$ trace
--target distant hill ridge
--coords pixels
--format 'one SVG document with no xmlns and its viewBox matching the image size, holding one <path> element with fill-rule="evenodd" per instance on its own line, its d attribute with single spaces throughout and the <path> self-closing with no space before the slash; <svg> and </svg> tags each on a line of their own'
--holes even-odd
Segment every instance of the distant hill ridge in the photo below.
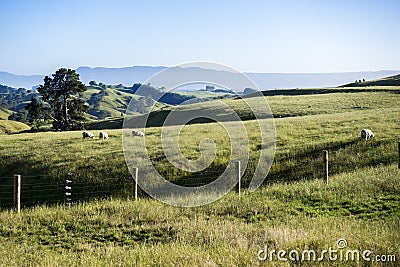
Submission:
<svg viewBox="0 0 400 267">
<path fill-rule="evenodd" d="M 110 117 L 121 117 L 130 103 L 131 99 L 134 99 L 135 113 L 142 114 L 147 113 L 154 104 L 156 109 L 166 107 L 170 105 L 177 105 L 189 100 L 198 98 L 191 93 L 183 94 L 172 92 L 164 92 L 160 89 L 147 85 L 135 84 L 130 87 L 106 85 L 105 84 L 97 85 L 87 86 L 87 90 L 82 95 L 82 99 L 88 103 L 90 107 L 88 111 L 89 117 L 93 119 L 102 119 Z M 30 102 L 31 98 L 37 93 L 23 89 L 18 89 L 0 85 L 0 107 L 11 112 L 9 115 L 0 110 L 0 117 L 5 119 L 13 112 L 17 113 L 24 109 L 25 105 Z M 214 93 L 216 97 L 220 95 L 218 93 Z M 138 91 L 139 87 L 142 90 Z"/>
<path fill-rule="evenodd" d="M 398 75 L 395 75 L 383 78 L 367 81 L 355 82 L 347 84 L 340 86 L 341 87 L 358 87 L 377 86 L 400 86 L 400 74 L 396 74 Z"/>
<path fill-rule="evenodd" d="M 381 71 L 322 73 L 254 73 L 248 72 L 244 73 L 262 90 L 289 88 L 303 88 L 332 87 L 347 84 L 360 79 L 372 80 L 400 73 L 400 71 L 392 70 L 383 70 Z M 99 67 L 80 67 L 75 70 L 80 74 L 81 80 L 86 84 L 93 80 L 99 82 L 112 85 L 116 85 L 121 84 L 127 86 L 131 86 L 135 83 L 144 83 L 153 75 L 167 68 L 163 66 L 134 66 L 130 67 L 115 68 Z M 43 83 L 43 79 L 45 75 L 19 75 L 0 71 L 0 84 L 16 88 L 22 87 L 28 89 Z M 232 89 L 239 89 L 236 91 L 243 91 L 244 88 L 229 88 Z M 205 69 L 197 68 L 198 71 L 203 71 Z M 214 70 L 214 75 L 218 72 Z M 51 73 L 45 74 L 50 75 Z"/>
</svg>

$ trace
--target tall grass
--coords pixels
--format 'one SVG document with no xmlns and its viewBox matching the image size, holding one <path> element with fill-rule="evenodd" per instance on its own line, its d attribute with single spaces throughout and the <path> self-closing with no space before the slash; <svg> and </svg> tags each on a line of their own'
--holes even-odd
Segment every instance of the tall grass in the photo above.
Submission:
<svg viewBox="0 0 400 267">
<path fill-rule="evenodd" d="M 166 205 L 155 200 L 143 199 L 136 202 L 117 199 L 88 202 L 72 206 L 69 210 L 62 206 L 49 207 L 39 206 L 27 209 L 17 216 L 13 212 L 4 211 L 0 213 L 0 241 L 3 245 L 0 255 L 0 263 L 7 266 L 35 265 L 50 266 L 64 266 L 68 264 L 75 266 L 111 265 L 200 266 L 255 266 L 260 263 L 257 257 L 258 251 L 266 246 L 275 250 L 312 249 L 319 251 L 331 247 L 335 249 L 337 240 L 344 237 L 347 241 L 349 248 L 363 250 L 368 249 L 377 254 L 397 254 L 400 250 L 398 226 L 400 201 L 399 196 L 400 190 L 398 179 L 399 172 L 394 164 L 375 168 L 365 168 L 352 172 L 334 176 L 327 187 L 322 181 L 308 181 L 268 186 L 254 193 L 245 193 L 240 199 L 233 193 L 214 203 L 199 208 L 179 208 Z M 282 266 L 282 261 L 266 262 L 268 266 Z M 336 266 L 349 266 L 350 262 L 337 262 Z M 302 265 L 314 266 L 314 262 L 302 262 Z M 324 261 L 319 266 L 330 266 L 330 262 Z"/>
</svg>

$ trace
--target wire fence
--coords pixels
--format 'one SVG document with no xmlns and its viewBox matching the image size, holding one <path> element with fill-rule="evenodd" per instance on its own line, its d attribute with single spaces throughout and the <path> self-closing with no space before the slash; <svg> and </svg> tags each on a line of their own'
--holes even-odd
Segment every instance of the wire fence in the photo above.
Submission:
<svg viewBox="0 0 400 267">
<path fill-rule="evenodd" d="M 100 181 L 96 176 L 90 177 L 85 177 L 85 181 L 80 177 L 76 177 L 71 173 L 59 174 L 55 179 L 54 175 L 27 175 L 21 174 L 21 182 L 18 189 L 20 192 L 20 202 L 22 208 L 38 205 L 64 204 L 69 205 L 94 199 L 104 199 L 110 197 L 119 197 L 131 199 L 141 197 L 149 197 L 138 185 L 136 179 L 144 179 L 148 178 L 145 174 L 139 171 L 139 177 L 133 178 L 133 176 L 105 178 L 103 174 Z M 182 186 L 202 186 L 216 180 L 223 173 L 219 170 L 209 170 L 204 172 L 186 174 L 177 176 L 176 173 L 166 173 L 162 175 L 169 181 L 174 184 Z M 16 176 L 12 176 L 0 177 L 0 209 L 9 209 L 16 206 L 16 200 L 15 191 L 17 190 L 15 182 Z M 137 191 L 135 195 L 135 186 Z"/>
<path fill-rule="evenodd" d="M 106 178 L 106 175 L 93 173 L 84 177 L 66 172 L 66 173 L 33 175 L 21 173 L 20 194 L 20 203 L 22 208 L 38 205 L 67 204 L 72 204 L 94 199 L 113 197 L 119 197 L 132 199 L 149 196 L 138 185 L 137 180 L 152 180 L 144 171 L 138 168 L 138 177 L 133 178 L 129 173 L 115 177 Z M 353 169 L 357 166 L 375 166 L 377 162 L 393 163 L 397 161 L 393 158 L 395 154 L 398 161 L 398 166 L 400 170 L 400 142 L 397 142 L 397 152 L 391 150 L 396 146 L 384 143 L 358 144 L 351 144 L 347 146 L 351 153 L 342 153 L 341 148 L 331 152 L 325 151 L 317 149 L 312 150 L 313 154 L 293 157 L 293 160 L 285 158 L 276 158 L 270 173 L 278 182 L 282 175 L 286 181 L 291 177 L 318 177 L 328 182 L 328 175 L 332 175 Z M 213 168 L 198 172 L 177 171 L 171 168 L 164 168 L 160 176 L 174 184 L 187 187 L 200 187 L 212 183 L 223 174 L 227 166 L 221 165 Z M 16 192 L 15 178 L 11 176 L 0 176 L 0 209 L 8 209 L 16 206 Z M 240 193 L 240 182 L 248 183 L 250 165 L 244 170 L 236 170 L 230 174 L 232 179 L 231 184 L 239 183 L 235 189 Z M 216 190 L 225 185 L 215 183 Z M 363 157 L 363 161 L 357 161 L 359 157 Z M 387 153 L 389 148 L 392 152 Z M 169 193 L 160 191 L 160 193 Z"/>
<path fill-rule="evenodd" d="M 96 181 L 96 179 L 80 181 L 77 177 L 67 174 L 61 176 L 56 179 L 52 176 L 48 175 L 36 175 L 34 176 L 21 174 L 20 201 L 22 207 L 26 207 L 43 204 L 61 204 L 69 202 L 79 202 L 96 198 L 104 198 L 117 195 L 122 196 L 128 196 L 128 192 L 131 192 L 132 180 L 129 176 L 124 179 L 118 179 L 112 178 L 100 181 Z M 16 186 L 14 182 L 16 177 L 0 177 L 0 208 L 12 208 L 15 204 L 15 194 Z M 71 180 L 71 184 L 66 182 Z"/>
</svg>

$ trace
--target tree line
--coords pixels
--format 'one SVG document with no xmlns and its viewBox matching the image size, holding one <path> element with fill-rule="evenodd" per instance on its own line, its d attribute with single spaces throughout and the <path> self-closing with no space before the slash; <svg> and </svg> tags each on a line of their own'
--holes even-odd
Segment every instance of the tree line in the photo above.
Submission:
<svg viewBox="0 0 400 267">
<path fill-rule="evenodd" d="M 105 84 L 94 81 L 89 82 L 89 86 L 100 88 L 99 94 L 92 94 L 89 99 L 83 100 L 82 97 L 87 88 L 80 80 L 79 75 L 75 70 L 63 68 L 59 68 L 55 73 L 45 77 L 42 84 L 37 88 L 37 92 L 28 91 L 22 88 L 17 90 L 13 88 L 12 93 L 8 93 L 2 104 L 0 100 L 1 106 L 17 111 L 8 118 L 30 124 L 33 130 L 37 130 L 42 126 L 50 124 L 53 130 L 62 131 L 83 129 L 86 121 L 86 116 L 88 112 L 100 118 L 104 118 L 110 115 L 108 111 L 99 109 L 99 104 L 104 96 L 108 95 Z M 162 88 L 158 89 L 148 84 L 135 83 L 132 87 L 126 87 L 121 84 L 114 87 L 117 89 L 127 93 L 139 95 L 140 99 L 135 104 L 139 113 L 146 111 L 148 106 L 152 106 L 157 98 L 162 103 L 173 105 L 178 105 L 190 99 L 195 98 L 195 96 L 182 95 L 172 92 L 167 92 Z M 26 101 L 30 102 L 22 109 L 16 108 Z M 3 89 L 9 92 L 8 88 Z"/>
</svg>

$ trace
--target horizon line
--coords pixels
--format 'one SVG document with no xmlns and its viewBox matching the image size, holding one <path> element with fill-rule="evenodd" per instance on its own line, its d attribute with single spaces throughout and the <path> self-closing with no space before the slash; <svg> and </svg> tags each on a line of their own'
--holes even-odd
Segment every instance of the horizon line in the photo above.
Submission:
<svg viewBox="0 0 400 267">
<path fill-rule="evenodd" d="M 361 73 L 370 72 L 370 73 L 387 71 L 394 72 L 400 72 L 400 70 L 394 69 L 381 69 L 377 70 L 368 70 L 346 71 L 339 71 L 317 72 L 257 72 L 245 71 L 240 73 L 249 74 L 292 74 L 290 75 L 297 74 L 332 74 L 355 73 Z M 56 69 L 64 68 L 78 70 L 79 68 L 100 69 L 126 69 L 138 67 L 155 68 L 167 68 L 180 67 L 178 66 L 169 66 L 171 67 L 159 65 L 155 66 L 147 65 L 137 65 L 118 67 L 95 66 L 94 67 L 88 66 L 83 65 L 76 68 L 60 67 Z M 50 74 L 23 74 L 11 72 L 4 70 L 0 70 L 0 73 L 4 73 L 13 75 L 24 76 L 45 76 Z M 201 68 L 200 66 L 196 68 Z M 206 69 L 205 67 L 201 69 Z M 220 71 L 219 69 L 215 71 Z M 214 69 L 209 69 L 212 70 Z"/>
</svg>

